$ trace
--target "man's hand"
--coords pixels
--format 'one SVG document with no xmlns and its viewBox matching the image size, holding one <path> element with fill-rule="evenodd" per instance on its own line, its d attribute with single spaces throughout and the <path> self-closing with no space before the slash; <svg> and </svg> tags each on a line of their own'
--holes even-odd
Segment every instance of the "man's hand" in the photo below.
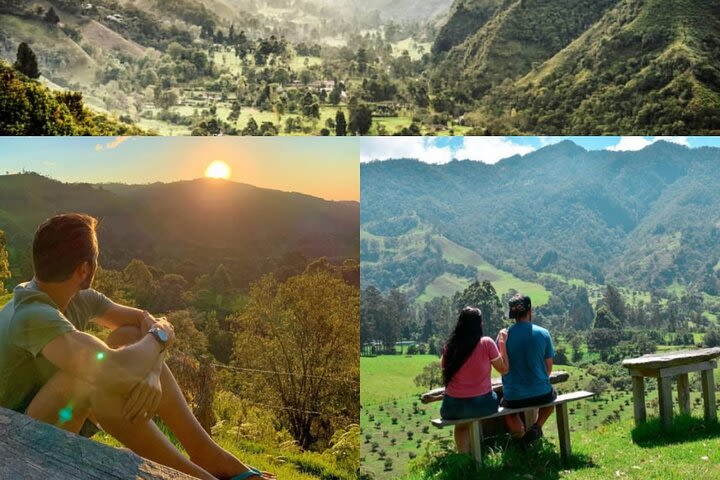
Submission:
<svg viewBox="0 0 720 480">
<path fill-rule="evenodd" d="M 143 316 L 141 320 L 140 328 L 141 332 L 146 333 L 158 320 L 154 317 L 147 311 L 143 311 Z"/>
<path fill-rule="evenodd" d="M 131 422 L 143 421 L 152 419 L 155 415 L 159 406 L 162 395 L 162 391 L 159 372 L 154 370 L 145 378 L 135 386 L 128 396 L 123 409 L 123 414 L 126 419 Z"/>
</svg>

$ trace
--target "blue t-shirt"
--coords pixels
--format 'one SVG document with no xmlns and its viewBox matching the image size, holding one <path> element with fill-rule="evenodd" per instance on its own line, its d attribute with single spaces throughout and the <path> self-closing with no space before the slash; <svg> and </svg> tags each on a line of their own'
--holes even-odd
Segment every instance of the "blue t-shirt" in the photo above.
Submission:
<svg viewBox="0 0 720 480">
<path fill-rule="evenodd" d="M 529 322 L 519 322 L 511 326 L 508 330 L 508 335 L 506 346 L 510 369 L 508 373 L 502 377 L 503 385 L 503 395 L 506 399 L 515 401 L 544 395 L 550 392 L 552 388 L 546 369 L 545 359 L 554 358 L 555 352 L 549 332 L 545 329 Z"/>
</svg>

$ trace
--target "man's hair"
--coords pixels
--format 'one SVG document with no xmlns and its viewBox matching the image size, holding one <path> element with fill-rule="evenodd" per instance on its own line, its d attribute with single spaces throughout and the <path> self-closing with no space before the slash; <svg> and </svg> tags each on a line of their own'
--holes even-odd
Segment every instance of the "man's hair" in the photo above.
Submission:
<svg viewBox="0 0 720 480">
<path fill-rule="evenodd" d="M 510 299 L 508 303 L 509 309 L 509 317 L 512 319 L 520 319 L 524 318 L 532 307 L 530 297 L 517 293 Z"/>
<path fill-rule="evenodd" d="M 33 263 L 35 276 L 38 280 L 48 282 L 61 282 L 69 279 L 76 268 L 84 262 L 94 263 L 98 250 L 96 234 L 97 220 L 89 215 L 73 213 L 58 215 L 50 218 L 40 225 L 35 234 L 33 242 Z"/>
</svg>

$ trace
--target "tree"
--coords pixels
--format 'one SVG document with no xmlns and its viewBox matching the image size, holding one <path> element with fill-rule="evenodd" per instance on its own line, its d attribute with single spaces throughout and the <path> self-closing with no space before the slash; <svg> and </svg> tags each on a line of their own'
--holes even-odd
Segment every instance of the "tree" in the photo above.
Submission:
<svg viewBox="0 0 720 480">
<path fill-rule="evenodd" d="M 625 302 L 623 296 L 615 286 L 608 284 L 606 287 L 603 297 L 603 301 L 601 303 L 607 307 L 614 317 L 618 319 L 621 325 L 625 323 L 627 319 L 627 312 Z"/>
<path fill-rule="evenodd" d="M 4 231 L 0 230 L 0 294 L 2 294 L 6 291 L 4 287 L 3 281 L 10 278 L 11 274 L 9 266 L 9 257 L 8 252 L 6 248 L 6 240 Z"/>
<path fill-rule="evenodd" d="M 462 309 L 467 306 L 479 308 L 483 315 L 483 329 L 484 335 L 490 336 L 494 336 L 503 328 L 504 318 L 504 310 L 496 291 L 490 282 L 486 280 L 482 282 L 476 281 L 465 289 L 463 292 L 458 292 L 452 297 L 453 311 L 458 312 Z"/>
<path fill-rule="evenodd" d="M 179 99 L 178 95 L 175 91 L 172 90 L 168 91 L 162 92 L 156 100 L 157 106 L 164 110 L 166 110 L 176 105 Z"/>
<path fill-rule="evenodd" d="M 370 130 L 372 123 L 372 111 L 366 104 L 361 103 L 354 99 L 349 105 L 350 117 L 349 129 L 353 134 L 366 135 Z"/>
<path fill-rule="evenodd" d="M 232 320 L 237 327 L 237 335 L 235 339 L 234 363 L 244 368 L 253 368 L 271 372 L 261 377 L 261 383 L 256 375 L 248 381 L 247 395 L 254 395 L 257 401 L 277 405 L 283 409 L 287 427 L 300 446 L 305 449 L 311 447 L 318 438 L 329 438 L 335 430 L 357 421 L 359 401 L 359 347 L 358 343 L 359 325 L 357 321 L 347 321 L 359 317 L 360 290 L 323 271 L 295 276 L 280 284 L 272 275 L 267 275 L 251 287 L 248 303 L 244 311 Z"/>
<path fill-rule="evenodd" d="M 17 52 L 16 61 L 13 66 L 17 70 L 30 78 L 36 79 L 40 77 L 37 60 L 34 51 L 23 41 L 19 46 Z"/>
<path fill-rule="evenodd" d="M 242 135 L 245 136 L 257 136 L 259 131 L 257 123 L 254 119 L 253 117 L 250 117 L 247 123 L 245 128 L 242 131 Z"/>
<path fill-rule="evenodd" d="M 426 388 L 429 390 L 443 385 L 441 363 L 436 361 L 437 362 L 432 362 L 424 367 L 422 373 L 415 377 L 414 381 L 417 386 Z"/>
<path fill-rule="evenodd" d="M 302 112 L 305 117 L 314 118 L 319 118 L 320 116 L 319 103 L 316 97 L 309 91 L 305 93 L 302 99 Z"/>
<path fill-rule="evenodd" d="M 338 110 L 336 114 L 335 121 L 335 131 L 337 136 L 345 136 L 347 132 L 347 125 L 344 113 L 342 110 Z"/>
<path fill-rule="evenodd" d="M 44 17 L 44 19 L 47 23 L 52 24 L 56 24 L 60 22 L 60 18 L 59 17 L 52 6 L 48 9 L 48 10 Z"/>
<path fill-rule="evenodd" d="M 137 259 L 133 259 L 128 265 L 123 272 L 124 278 L 129 287 L 129 292 L 135 299 L 138 305 L 143 308 L 149 308 L 150 304 L 154 298 L 156 289 L 154 280 L 150 271 L 145 263 L 141 260 Z"/>
</svg>

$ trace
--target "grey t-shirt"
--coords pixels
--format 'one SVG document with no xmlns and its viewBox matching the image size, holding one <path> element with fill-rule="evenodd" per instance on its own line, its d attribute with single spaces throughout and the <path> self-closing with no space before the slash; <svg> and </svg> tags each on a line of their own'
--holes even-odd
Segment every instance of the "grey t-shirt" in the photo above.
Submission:
<svg viewBox="0 0 720 480">
<path fill-rule="evenodd" d="M 24 413 L 32 399 L 40 389 L 58 370 L 50 361 L 43 357 L 41 351 L 49 342 L 61 335 L 74 330 L 84 331 L 91 320 L 103 315 L 112 303 L 106 296 L 92 289 L 82 290 L 75 295 L 64 312 L 60 311 L 57 306 L 47 294 L 38 288 L 33 280 L 19 285 L 14 289 L 12 298 L 0 312 L 0 406 Z"/>
</svg>

